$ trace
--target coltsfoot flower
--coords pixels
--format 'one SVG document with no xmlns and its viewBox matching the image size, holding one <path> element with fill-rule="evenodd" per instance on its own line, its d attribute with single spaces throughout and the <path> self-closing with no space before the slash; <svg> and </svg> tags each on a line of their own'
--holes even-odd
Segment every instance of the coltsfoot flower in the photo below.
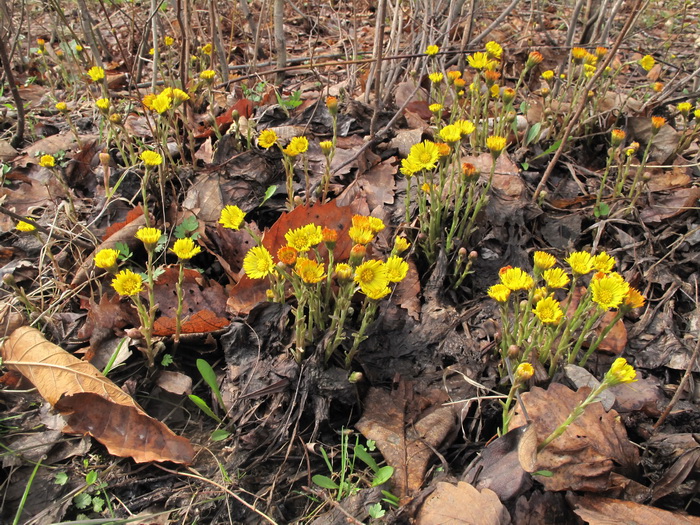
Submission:
<svg viewBox="0 0 700 525">
<path fill-rule="evenodd" d="M 389 282 L 387 269 L 384 262 L 377 260 L 368 260 L 361 264 L 356 268 L 354 280 L 358 284 L 365 295 L 377 295 L 387 287 Z"/>
<path fill-rule="evenodd" d="M 141 276 L 128 269 L 118 272 L 112 281 L 112 286 L 117 293 L 122 296 L 133 296 L 139 294 L 143 289 L 143 281 Z"/>
<path fill-rule="evenodd" d="M 368 227 L 356 226 L 354 225 L 349 228 L 348 235 L 352 241 L 356 244 L 365 245 L 369 243 L 374 239 L 375 235 L 373 231 Z"/>
<path fill-rule="evenodd" d="M 244 258 L 243 265 L 243 269 L 247 276 L 253 279 L 261 279 L 266 277 L 272 273 L 275 269 L 275 266 L 272 257 L 267 249 L 262 246 L 257 246 L 250 249 Z"/>
<path fill-rule="evenodd" d="M 157 228 L 149 227 L 142 227 L 136 232 L 135 237 L 143 242 L 147 249 L 152 249 L 157 244 L 159 240 L 163 235 L 161 230 Z"/>
<path fill-rule="evenodd" d="M 293 230 L 290 230 L 285 234 L 285 238 L 288 244 L 296 249 L 302 254 L 323 241 L 323 231 L 321 227 L 312 223 Z"/>
<path fill-rule="evenodd" d="M 489 150 L 494 158 L 497 158 L 506 147 L 506 138 L 499 136 L 492 136 L 487 137 L 486 141 L 486 145 Z"/>
<path fill-rule="evenodd" d="M 652 56 L 648 55 L 643 56 L 638 62 L 641 67 L 646 71 L 650 71 L 654 66 L 655 64 L 655 60 Z"/>
<path fill-rule="evenodd" d="M 492 285 L 488 290 L 487 293 L 490 297 L 500 303 L 505 303 L 509 299 L 511 292 L 509 287 L 501 283 Z"/>
<path fill-rule="evenodd" d="M 503 49 L 501 45 L 494 41 L 489 41 L 485 46 L 486 51 L 489 57 L 493 59 L 499 59 L 500 61 L 503 51 Z"/>
<path fill-rule="evenodd" d="M 528 362 L 524 362 L 519 364 L 515 371 L 515 375 L 516 379 L 521 379 L 519 380 L 525 381 L 529 380 L 534 374 L 534 369 L 532 365 Z"/>
<path fill-rule="evenodd" d="M 176 240 L 171 250 L 178 258 L 182 260 L 186 260 L 190 259 L 201 252 L 201 247 L 195 244 L 193 240 L 188 237 Z"/>
<path fill-rule="evenodd" d="M 288 147 L 295 150 L 298 154 L 305 153 L 308 149 L 309 144 L 307 138 L 303 136 L 298 137 L 294 137 L 291 139 Z"/>
<path fill-rule="evenodd" d="M 282 246 L 278 251 L 277 254 L 279 261 L 286 265 L 291 267 L 296 263 L 298 255 L 298 250 L 291 246 Z"/>
<path fill-rule="evenodd" d="M 277 141 L 277 136 L 274 130 L 266 129 L 261 132 L 258 137 L 258 145 L 264 149 L 268 149 L 274 145 Z"/>
<path fill-rule="evenodd" d="M 645 305 L 645 298 L 637 289 L 630 287 L 627 294 L 624 299 L 623 304 L 628 308 L 639 308 Z"/>
<path fill-rule="evenodd" d="M 571 268 L 575 275 L 585 275 L 589 273 L 593 270 L 593 257 L 589 253 L 580 251 L 582 252 L 573 252 L 564 260 Z"/>
<path fill-rule="evenodd" d="M 326 276 L 323 265 L 316 261 L 305 257 L 298 257 L 295 266 L 294 271 L 304 282 L 312 284 L 322 281 Z"/>
<path fill-rule="evenodd" d="M 628 364 L 625 358 L 617 358 L 612 364 L 610 369 L 606 374 L 603 381 L 610 386 L 613 386 L 618 384 L 629 383 L 637 381 L 636 376 L 636 371 L 632 366 Z"/>
<path fill-rule="evenodd" d="M 440 137 L 448 144 L 454 144 L 460 141 L 462 136 L 461 128 L 456 125 L 452 124 L 443 127 L 439 133 Z"/>
<path fill-rule="evenodd" d="M 16 225 L 16 229 L 21 232 L 27 233 L 32 232 L 36 230 L 36 226 L 34 224 L 23 221 L 19 221 Z"/>
<path fill-rule="evenodd" d="M 589 285 L 593 302 L 598 304 L 601 309 L 607 310 L 613 308 L 617 308 L 623 302 L 629 291 L 629 284 L 618 274 L 614 272 L 606 275 L 601 272 L 594 276 Z"/>
<path fill-rule="evenodd" d="M 507 267 L 503 267 L 499 272 L 501 283 L 508 287 L 511 291 L 528 290 L 534 286 L 534 280 L 528 273 L 519 268 Z"/>
<path fill-rule="evenodd" d="M 411 147 L 409 157 L 415 164 L 418 169 L 417 171 L 424 170 L 431 170 L 435 168 L 439 159 L 439 150 L 434 142 L 426 140 Z"/>
<path fill-rule="evenodd" d="M 564 288 L 571 281 L 568 275 L 562 268 L 551 268 L 544 271 L 543 276 L 548 288 L 555 289 Z"/>
<path fill-rule="evenodd" d="M 540 270 L 546 270 L 552 268 L 556 263 L 556 258 L 552 255 L 542 251 L 536 251 L 534 254 L 533 259 L 535 267 Z"/>
<path fill-rule="evenodd" d="M 223 227 L 234 230 L 240 229 L 246 215 L 237 205 L 227 205 L 222 209 L 219 220 L 218 222 L 223 225 Z"/>
<path fill-rule="evenodd" d="M 96 267 L 101 268 L 107 270 L 115 269 L 118 257 L 120 252 L 114 249 L 103 249 L 96 253 L 94 259 L 94 263 Z"/>
<path fill-rule="evenodd" d="M 546 297 L 538 302 L 532 311 L 540 321 L 545 324 L 558 324 L 564 316 L 559 302 L 552 297 Z"/>
<path fill-rule="evenodd" d="M 407 250 L 410 246 L 410 242 L 407 241 L 406 238 L 402 237 L 396 237 L 394 241 L 394 250 L 396 254 L 400 254 Z"/>
<path fill-rule="evenodd" d="M 435 56 L 439 51 L 439 47 L 436 45 L 430 45 L 425 49 L 425 54 L 429 56 Z"/>
<path fill-rule="evenodd" d="M 594 269 L 600 272 L 607 273 L 611 272 L 614 267 L 616 263 L 616 259 L 605 252 L 601 252 L 601 253 L 593 257 L 593 261 Z"/>
<path fill-rule="evenodd" d="M 209 70 L 209 69 L 201 72 L 199 75 L 200 78 L 205 81 L 210 81 L 214 79 L 217 73 L 213 70 Z"/>
<path fill-rule="evenodd" d="M 39 162 L 40 166 L 48 168 L 53 168 L 55 165 L 55 158 L 51 155 L 46 154 L 48 155 L 45 155 L 41 156 Z"/>
<path fill-rule="evenodd" d="M 436 84 L 441 83 L 444 77 L 443 73 L 439 72 L 435 72 L 430 74 L 429 75 L 429 79 L 432 83 Z"/>
<path fill-rule="evenodd" d="M 145 163 L 146 166 L 150 166 L 152 167 L 157 166 L 161 164 L 163 160 L 161 155 L 155 151 L 149 150 L 141 152 L 140 156 L 141 160 Z"/>
<path fill-rule="evenodd" d="M 397 283 L 401 281 L 406 277 L 409 267 L 408 263 L 401 258 L 395 255 L 389 257 L 386 262 L 387 276 L 389 282 Z"/>
<path fill-rule="evenodd" d="M 87 71 L 88 76 L 90 77 L 93 82 L 97 82 L 105 78 L 105 72 L 103 68 L 98 66 L 94 66 Z"/>
</svg>

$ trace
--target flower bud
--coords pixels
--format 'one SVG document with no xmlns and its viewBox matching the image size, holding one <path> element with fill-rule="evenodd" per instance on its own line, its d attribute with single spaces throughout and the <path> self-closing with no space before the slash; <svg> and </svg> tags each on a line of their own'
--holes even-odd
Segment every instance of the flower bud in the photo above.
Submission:
<svg viewBox="0 0 700 525">
<path fill-rule="evenodd" d="M 517 345 L 513 344 L 508 347 L 507 354 L 509 358 L 513 359 L 517 358 L 520 353 L 521 348 Z"/>
</svg>

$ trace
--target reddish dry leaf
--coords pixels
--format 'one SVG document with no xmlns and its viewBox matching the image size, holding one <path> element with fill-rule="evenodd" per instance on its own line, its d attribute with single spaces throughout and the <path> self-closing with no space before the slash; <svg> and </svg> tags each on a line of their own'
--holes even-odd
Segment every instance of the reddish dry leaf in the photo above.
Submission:
<svg viewBox="0 0 700 525">
<path fill-rule="evenodd" d="M 143 216 L 143 210 L 140 204 L 128 212 L 124 220 L 124 221 L 115 223 L 111 225 L 107 228 L 103 237 L 103 241 L 105 241 L 110 237 L 125 227 L 129 224 Z"/>
<path fill-rule="evenodd" d="M 402 499 L 422 486 L 425 473 L 434 454 L 433 450 L 439 448 L 457 425 L 452 407 L 440 407 L 432 411 L 424 411 L 422 417 L 412 418 L 409 412 L 414 412 L 418 401 L 413 395 L 412 385 L 402 381 L 396 390 L 388 392 L 378 388 L 372 388 L 367 396 L 363 415 L 356 426 L 366 438 L 374 440 L 388 464 L 395 469 L 393 478 L 394 490 Z"/>
<path fill-rule="evenodd" d="M 495 493 L 488 489 L 478 490 L 468 483 L 460 482 L 456 485 L 444 482 L 439 482 L 435 490 L 426 500 L 421 507 L 416 519 L 416 525 L 506 525 L 511 523 L 510 515 Z"/>
<path fill-rule="evenodd" d="M 316 204 L 312 206 L 301 206 L 288 213 L 284 213 L 263 236 L 262 245 L 276 258 L 277 250 L 287 244 L 284 236 L 289 230 L 298 228 L 312 223 L 338 231 L 338 240 L 334 251 L 335 261 L 342 261 L 348 258 L 352 243 L 347 234 L 351 224 L 352 217 L 355 212 L 351 206 L 338 206 L 335 201 L 324 204 Z M 235 314 L 248 313 L 253 306 L 265 299 L 265 292 L 269 286 L 268 279 L 254 280 L 244 275 L 233 288 L 232 293 L 228 301 L 228 306 Z M 323 258 L 326 254 L 325 247 L 319 246 L 319 252 Z"/>
<path fill-rule="evenodd" d="M 230 324 L 230 320 L 226 318 L 217 317 L 215 313 L 208 310 L 200 310 L 189 317 L 183 319 L 181 325 L 181 334 L 196 334 L 207 333 L 223 329 Z M 176 318 L 163 316 L 157 319 L 154 324 L 153 335 L 158 336 L 170 336 L 176 333 Z"/>
<path fill-rule="evenodd" d="M 560 384 L 552 383 L 547 390 L 536 387 L 521 396 L 532 422 L 530 426 L 535 429 L 535 439 L 521 441 L 519 451 L 523 468 L 528 471 L 547 470 L 552 472 L 551 477 L 541 476 L 536 477 L 548 490 L 584 490 L 599 493 L 610 488 L 611 473 L 617 468 L 632 475 L 638 463 L 638 451 L 628 439 L 624 425 L 620 422 L 617 412 L 613 410 L 606 412 L 600 403 L 591 403 L 580 417 L 572 423 L 563 434 L 553 441 L 542 452 L 536 453 L 537 446 L 565 420 L 576 406 L 588 396 L 590 389 L 582 388 L 575 392 Z M 525 419 L 517 410 L 510 425 L 513 429 L 525 425 Z M 532 465 L 523 464 L 523 458 L 532 458 Z"/>
<path fill-rule="evenodd" d="M 673 190 L 669 193 L 654 197 L 650 199 L 649 205 L 643 208 L 640 213 L 640 219 L 645 223 L 654 223 L 661 222 L 666 219 L 672 218 L 686 211 L 697 208 L 697 202 L 700 197 L 700 187 L 692 187 L 688 188 L 682 188 Z"/>
<path fill-rule="evenodd" d="M 650 175 L 650 179 L 647 184 L 650 191 L 657 192 L 688 186 L 692 182 L 691 173 L 691 168 L 687 165 L 682 157 L 678 157 L 675 161 L 672 169 L 664 169 L 653 166 L 647 166 L 645 172 Z"/>
<path fill-rule="evenodd" d="M 135 310 L 121 301 L 117 294 L 111 298 L 105 293 L 101 298 L 99 303 L 95 303 L 90 297 L 90 307 L 87 316 L 86 322 L 81 329 L 79 333 L 79 338 L 84 338 L 89 337 L 90 343 L 90 349 L 95 353 L 102 342 L 112 337 L 116 330 L 121 330 L 128 326 L 133 326 L 139 322 L 138 317 Z"/>
<path fill-rule="evenodd" d="M 632 502 L 590 495 L 578 496 L 571 494 L 566 498 L 575 508 L 574 512 L 589 525 L 667 525 L 675 523 L 677 525 L 700 525 L 700 518 L 676 512 L 672 512 Z"/>
<path fill-rule="evenodd" d="M 132 398 L 99 372 L 94 366 L 77 358 L 46 340 L 38 330 L 28 327 L 20 327 L 13 332 L 0 349 L 5 364 L 12 370 L 16 370 L 34 384 L 40 394 L 52 405 L 68 414 L 69 428 L 65 431 L 90 434 L 106 446 L 110 453 L 118 456 L 131 457 L 137 462 L 164 461 L 186 464 L 193 462 L 194 450 L 186 438 L 177 436 L 162 423 L 149 417 Z"/>
</svg>

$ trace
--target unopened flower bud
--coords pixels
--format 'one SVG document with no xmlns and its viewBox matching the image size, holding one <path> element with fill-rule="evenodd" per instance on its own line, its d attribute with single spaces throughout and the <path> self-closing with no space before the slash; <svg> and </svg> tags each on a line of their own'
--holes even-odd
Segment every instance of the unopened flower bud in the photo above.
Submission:
<svg viewBox="0 0 700 525">
<path fill-rule="evenodd" d="M 16 285 L 16 281 L 14 277 L 11 273 L 6 273 L 3 277 L 3 282 L 7 285 L 14 288 Z"/>
<path fill-rule="evenodd" d="M 99 155 L 99 158 L 101 165 L 107 167 L 110 163 L 111 158 L 108 152 L 101 152 Z"/>
<path fill-rule="evenodd" d="M 517 345 L 513 344 L 508 347 L 507 354 L 509 358 L 513 359 L 517 358 L 520 353 L 521 348 Z"/>
<path fill-rule="evenodd" d="M 472 250 L 469 254 L 469 259 L 474 260 L 478 258 L 478 252 L 474 250 Z"/>
<path fill-rule="evenodd" d="M 355 384 L 364 380 L 364 376 L 362 372 L 354 372 L 349 375 L 348 380 L 351 384 Z"/>
</svg>

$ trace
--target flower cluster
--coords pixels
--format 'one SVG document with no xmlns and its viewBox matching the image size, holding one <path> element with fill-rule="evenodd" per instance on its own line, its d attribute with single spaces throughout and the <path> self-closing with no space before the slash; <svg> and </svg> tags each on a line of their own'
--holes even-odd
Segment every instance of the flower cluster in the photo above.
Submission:
<svg viewBox="0 0 700 525">
<path fill-rule="evenodd" d="M 345 326 L 352 318 L 352 303 L 357 293 L 363 303 L 359 317 L 360 325 L 345 355 L 345 363 L 349 366 L 361 343 L 366 337 L 366 331 L 376 314 L 378 302 L 390 294 L 393 286 L 405 278 L 409 269 L 408 264 L 400 255 L 408 249 L 409 243 L 403 238 L 397 237 L 392 254 L 385 260 L 367 257 L 368 247 L 386 226 L 380 218 L 355 215 L 347 234 L 353 244 L 348 261 L 336 261 L 335 249 L 338 238 L 338 231 L 312 223 L 288 230 L 284 236 L 286 244 L 272 254 L 263 243 L 250 249 L 243 259 L 243 271 L 252 279 L 269 279 L 270 287 L 267 295 L 272 301 L 284 302 L 290 294 L 296 300 L 295 315 L 295 333 L 293 355 L 298 362 L 302 360 L 308 347 L 322 338 L 326 360 L 330 359 L 336 350 L 346 341 Z M 223 209 L 220 222 L 229 222 L 231 210 Z"/>
<path fill-rule="evenodd" d="M 556 258 L 544 252 L 534 252 L 534 272 L 529 273 L 520 268 L 504 267 L 499 272 L 499 282 L 489 288 L 488 295 L 500 304 L 502 326 L 501 355 L 522 363 L 538 358 L 544 364 L 549 364 L 550 376 L 562 360 L 572 363 L 577 360 L 582 366 L 621 317 L 634 308 L 642 307 L 646 301 L 643 295 L 614 270 L 616 260 L 604 251 L 596 255 L 581 251 L 572 253 L 564 261 L 569 270 L 556 266 Z M 616 310 L 612 320 L 603 321 L 603 317 L 609 310 Z"/>
</svg>

